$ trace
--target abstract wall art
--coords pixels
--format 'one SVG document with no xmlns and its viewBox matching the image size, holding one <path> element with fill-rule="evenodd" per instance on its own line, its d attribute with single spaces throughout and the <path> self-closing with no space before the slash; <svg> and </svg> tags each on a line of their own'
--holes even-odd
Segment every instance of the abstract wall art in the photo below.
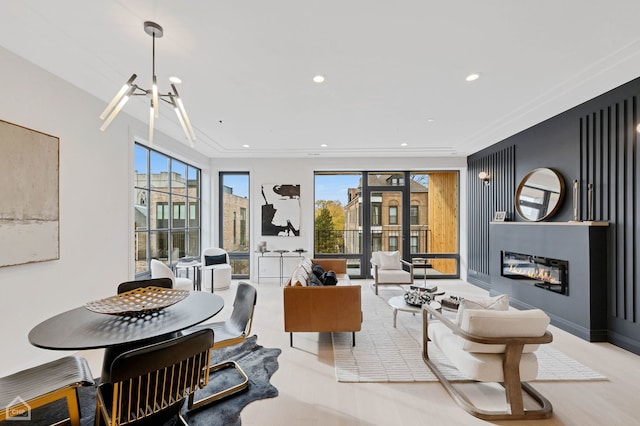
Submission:
<svg viewBox="0 0 640 426">
<path fill-rule="evenodd" d="M 282 184 L 263 184 L 261 188 L 262 196 L 265 202 L 262 206 L 262 236 L 300 236 L 300 185 Z"/>
<path fill-rule="evenodd" d="M 3 172 L 0 178 L 0 253 L 0 267 L 59 259 L 59 138 L 0 120 L 0 168 Z"/>
</svg>

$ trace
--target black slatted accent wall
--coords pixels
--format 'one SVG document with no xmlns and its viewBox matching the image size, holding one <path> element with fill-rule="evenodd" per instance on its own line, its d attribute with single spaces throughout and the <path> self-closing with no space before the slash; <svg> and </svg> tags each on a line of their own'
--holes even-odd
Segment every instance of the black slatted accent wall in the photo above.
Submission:
<svg viewBox="0 0 640 426">
<path fill-rule="evenodd" d="M 639 163 L 637 144 L 639 135 L 634 126 L 639 122 L 637 98 L 633 96 L 580 118 L 580 181 L 581 207 L 580 216 L 582 220 L 588 219 L 588 208 L 587 185 L 591 183 L 594 188 L 593 219 L 607 221 L 611 223 L 609 250 L 609 316 L 625 322 L 637 323 L 640 300 L 638 276 L 640 272 L 640 248 L 636 249 L 636 244 L 639 240 L 638 196 L 640 174 L 636 171 Z"/>
<path fill-rule="evenodd" d="M 507 211 L 507 217 L 513 220 L 515 212 L 514 205 L 515 183 L 515 147 L 512 145 L 482 157 L 468 162 L 468 224 L 469 228 L 468 249 L 468 268 L 470 278 L 476 278 L 489 283 L 489 224 L 496 211 Z M 483 171 L 489 174 L 491 178 L 487 186 L 478 178 L 478 174 Z"/>
</svg>

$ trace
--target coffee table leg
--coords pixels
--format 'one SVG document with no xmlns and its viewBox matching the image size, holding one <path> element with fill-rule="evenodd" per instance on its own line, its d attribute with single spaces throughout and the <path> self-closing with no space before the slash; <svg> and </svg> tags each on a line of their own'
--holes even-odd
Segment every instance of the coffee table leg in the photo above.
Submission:
<svg viewBox="0 0 640 426">
<path fill-rule="evenodd" d="M 393 327 L 396 328 L 396 324 L 397 314 L 398 310 L 397 309 L 393 309 Z"/>
</svg>

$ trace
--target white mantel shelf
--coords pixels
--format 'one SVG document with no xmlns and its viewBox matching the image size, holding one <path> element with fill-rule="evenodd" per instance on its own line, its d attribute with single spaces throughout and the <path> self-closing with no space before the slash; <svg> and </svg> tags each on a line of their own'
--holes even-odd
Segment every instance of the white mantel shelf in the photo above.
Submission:
<svg viewBox="0 0 640 426">
<path fill-rule="evenodd" d="M 609 222 L 595 221 L 569 222 L 514 222 L 502 221 L 504 222 L 496 221 L 492 221 L 491 224 L 500 225 L 542 225 L 549 226 L 547 225 L 556 226 L 560 225 L 583 226 L 609 226 Z"/>
</svg>

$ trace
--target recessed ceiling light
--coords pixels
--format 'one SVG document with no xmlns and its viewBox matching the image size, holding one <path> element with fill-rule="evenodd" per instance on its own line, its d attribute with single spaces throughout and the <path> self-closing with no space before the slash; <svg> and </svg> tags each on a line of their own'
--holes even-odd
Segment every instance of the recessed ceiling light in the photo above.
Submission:
<svg viewBox="0 0 640 426">
<path fill-rule="evenodd" d="M 316 83 L 321 83 L 325 82 L 326 78 L 322 75 L 317 75 L 313 77 L 313 81 Z"/>
<path fill-rule="evenodd" d="M 179 84 L 183 82 L 182 81 L 179 77 L 174 76 L 170 76 L 169 79 L 169 81 L 175 84 Z"/>
<path fill-rule="evenodd" d="M 241 146 L 243 146 L 243 148 L 248 148 L 251 146 L 247 144 L 245 144 Z"/>
<path fill-rule="evenodd" d="M 327 146 L 327 144 L 321 144 L 321 147 L 326 148 Z"/>
<path fill-rule="evenodd" d="M 427 121 L 429 123 L 431 123 L 435 121 L 436 120 L 432 118 L 428 118 Z"/>
<path fill-rule="evenodd" d="M 477 80 L 480 76 L 478 73 L 473 73 L 469 75 L 464 79 L 469 82 Z"/>
<path fill-rule="evenodd" d="M 405 143 L 401 143 L 401 146 L 405 147 L 406 146 L 409 144 Z"/>
</svg>

